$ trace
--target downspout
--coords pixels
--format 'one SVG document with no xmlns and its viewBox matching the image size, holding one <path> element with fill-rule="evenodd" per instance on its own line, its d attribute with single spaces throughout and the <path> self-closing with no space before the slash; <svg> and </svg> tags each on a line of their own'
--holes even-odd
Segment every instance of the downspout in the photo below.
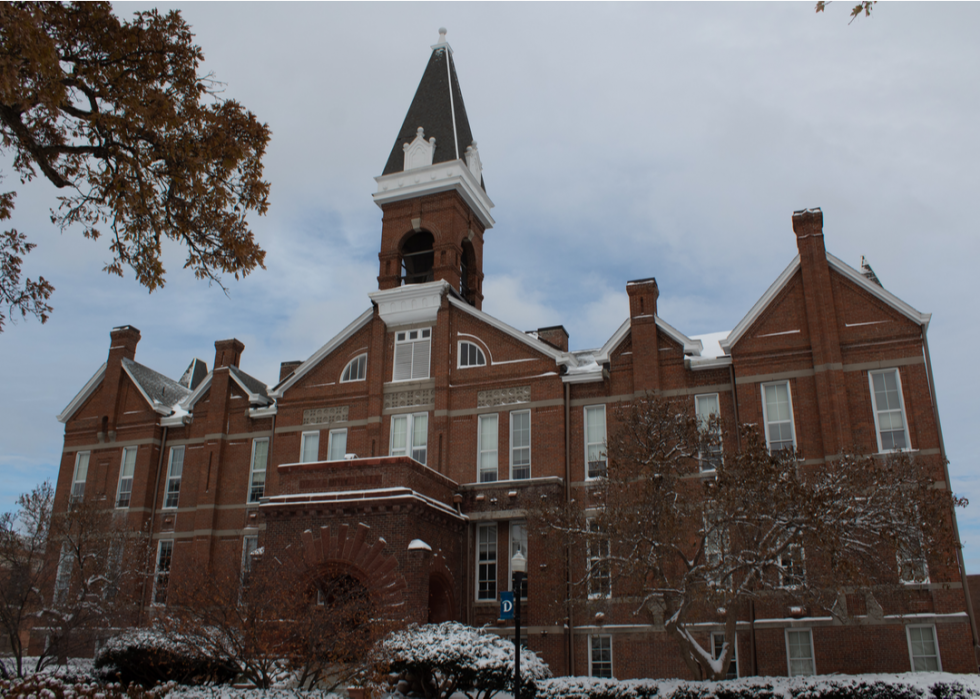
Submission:
<svg viewBox="0 0 980 699">
<path fill-rule="evenodd" d="M 940 420 L 933 373 L 925 325 L 922 330 L 923 347 L 935 421 L 940 444 L 940 450 L 944 471 L 945 485 L 952 494 L 951 480 L 949 474 L 948 462 Z M 975 663 L 980 649 L 980 635 L 978 631 L 963 557 L 957 520 L 955 512 L 951 511 L 956 542 L 957 560 L 960 570 L 962 585 L 970 624 L 975 656 Z"/>
<path fill-rule="evenodd" d="M 733 362 L 729 366 L 730 380 L 734 414 L 735 426 L 736 449 L 739 450 L 741 446 L 740 439 L 740 433 L 741 425 L 739 419 L 738 404 L 737 397 L 735 376 Z"/>
<path fill-rule="evenodd" d="M 567 612 L 566 643 L 566 666 L 568 670 L 568 676 L 575 676 L 574 665 L 572 608 L 571 548 L 566 546 L 566 608 Z M 564 388 L 565 461 L 565 505 L 570 507 L 571 497 L 570 464 L 571 443 L 570 426 L 570 384 L 565 383 Z"/>
<path fill-rule="evenodd" d="M 160 448 L 160 452 L 149 520 L 148 541 L 152 546 L 155 517 L 157 507 L 157 502 L 159 494 L 159 488 L 166 449 L 166 445 L 169 427 L 164 425 Z M 147 581 L 150 576 L 143 576 L 143 581 L 141 587 L 141 593 L 137 619 L 137 626 L 141 625 L 146 596 L 145 594 Z"/>
</svg>

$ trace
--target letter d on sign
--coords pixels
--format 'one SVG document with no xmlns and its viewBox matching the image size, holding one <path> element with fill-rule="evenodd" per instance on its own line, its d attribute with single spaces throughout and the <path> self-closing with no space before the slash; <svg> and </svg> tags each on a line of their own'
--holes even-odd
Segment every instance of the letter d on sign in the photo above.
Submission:
<svg viewBox="0 0 980 699">
<path fill-rule="evenodd" d="M 499 618 L 506 620 L 513 619 L 514 615 L 514 597 L 513 592 L 507 591 L 500 591 L 500 614 Z"/>
</svg>

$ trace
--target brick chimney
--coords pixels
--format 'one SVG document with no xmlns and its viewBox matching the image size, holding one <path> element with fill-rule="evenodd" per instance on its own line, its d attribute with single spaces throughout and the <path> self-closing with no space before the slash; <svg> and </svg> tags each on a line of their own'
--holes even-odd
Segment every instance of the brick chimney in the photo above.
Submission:
<svg viewBox="0 0 980 699">
<path fill-rule="evenodd" d="M 232 366 L 238 367 L 239 365 L 241 354 L 244 349 L 244 344 L 240 341 L 236 339 L 215 341 L 215 347 L 216 351 L 215 355 L 214 368 L 218 369 L 223 367 Z"/>
<path fill-rule="evenodd" d="M 110 363 L 113 360 L 120 361 L 123 357 L 134 361 L 137 345 L 141 338 L 141 333 L 137 328 L 127 325 L 112 328 L 110 335 L 111 339 L 109 354 Z"/>
<path fill-rule="evenodd" d="M 655 278 L 635 280 L 627 282 L 627 291 L 630 303 L 630 318 L 646 316 L 654 317 L 657 312 L 657 301 L 659 297 L 659 289 Z"/>
<path fill-rule="evenodd" d="M 659 356 L 658 333 L 656 324 L 657 302 L 659 295 L 659 289 L 655 278 L 651 278 L 629 281 L 626 285 L 630 303 L 630 330 L 633 347 L 633 369 L 634 391 L 655 391 L 660 389 L 659 372 Z"/>
<path fill-rule="evenodd" d="M 568 351 L 569 337 L 567 330 L 561 325 L 539 328 L 537 331 L 538 339 L 562 351 Z"/>
<path fill-rule="evenodd" d="M 292 360 L 290 361 L 281 362 L 279 380 L 280 382 L 286 378 L 290 374 L 300 365 L 302 364 L 302 360 Z"/>
</svg>

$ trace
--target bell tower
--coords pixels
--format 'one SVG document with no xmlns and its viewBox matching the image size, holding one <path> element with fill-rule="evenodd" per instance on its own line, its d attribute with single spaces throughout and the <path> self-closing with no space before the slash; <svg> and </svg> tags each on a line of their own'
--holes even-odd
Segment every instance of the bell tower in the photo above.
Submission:
<svg viewBox="0 0 980 699">
<path fill-rule="evenodd" d="M 386 290 L 404 285 L 444 280 L 468 302 L 479 309 L 482 305 L 483 259 L 484 234 L 494 223 L 489 211 L 494 205 L 486 194 L 480 156 L 469 125 L 445 28 L 440 30 L 439 42 L 432 46 L 431 56 L 382 174 L 375 178 L 379 188 L 373 198 L 383 212 L 381 248 L 379 254 L 379 290 Z"/>
</svg>

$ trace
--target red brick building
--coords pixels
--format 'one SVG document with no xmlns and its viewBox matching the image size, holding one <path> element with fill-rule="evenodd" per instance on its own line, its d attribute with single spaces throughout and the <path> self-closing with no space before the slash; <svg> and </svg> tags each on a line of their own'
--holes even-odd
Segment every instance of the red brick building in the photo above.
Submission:
<svg viewBox="0 0 980 699">
<path fill-rule="evenodd" d="M 906 448 L 939 464 L 944 452 L 926 341 L 929 318 L 882 288 L 868 267 L 859 272 L 825 251 L 820 209 L 795 212 L 791 222 L 799 253 L 732 331 L 699 338 L 682 334 L 683 318 L 665 320 L 657 314 L 658 287 L 654 278 L 626 282 L 631 314 L 601 348 L 574 352 L 561 325 L 524 333 L 482 312 L 484 238 L 495 222 L 448 44 L 441 40 L 434 50 L 373 196 L 382 214 L 378 285 L 363 313 L 304 362 L 284 362 L 276 384 L 269 386 L 241 369 L 244 346 L 238 340 L 218 340 L 212 370 L 196 360 L 177 382 L 136 362 L 139 331 L 129 326 L 112 329 L 108 359 L 59 417 L 66 426 L 56 507 L 65 508 L 70 496 L 105 496 L 136 525 L 150 527 L 159 569 L 174 580 L 190 567 L 243 566 L 258 546 L 268 554 L 288 545 L 302 546 L 310 565 L 343 566 L 381 602 L 420 622 L 455 619 L 476 625 L 497 623 L 499 591 L 509 588 L 511 553 L 524 550 L 534 582 L 526 604 L 530 647 L 541 652 L 556 674 L 611 674 L 619 678 L 686 676 L 687 670 L 660 620 L 627 615 L 612 589 L 604 621 L 557 618 L 540 599 L 566 589 L 560 573 L 542 566 L 542 544 L 527 536 L 526 510 L 542 499 L 573 498 L 601 468 L 607 424 L 616 406 L 652 391 L 689 403 L 689 410 L 762 426 L 770 445 L 796 447 L 807 464 L 821 464 L 852 443 L 868 454 Z M 959 570 L 933 571 L 928 581 L 904 585 L 895 573 L 895 609 L 865 608 L 855 595 L 850 624 L 792 613 L 784 604 L 761 604 L 737 626 L 738 674 L 901 672 L 916 666 L 975 673 L 975 628 L 960 561 Z M 166 588 L 147 590 L 146 605 L 166 605 Z"/>
</svg>

